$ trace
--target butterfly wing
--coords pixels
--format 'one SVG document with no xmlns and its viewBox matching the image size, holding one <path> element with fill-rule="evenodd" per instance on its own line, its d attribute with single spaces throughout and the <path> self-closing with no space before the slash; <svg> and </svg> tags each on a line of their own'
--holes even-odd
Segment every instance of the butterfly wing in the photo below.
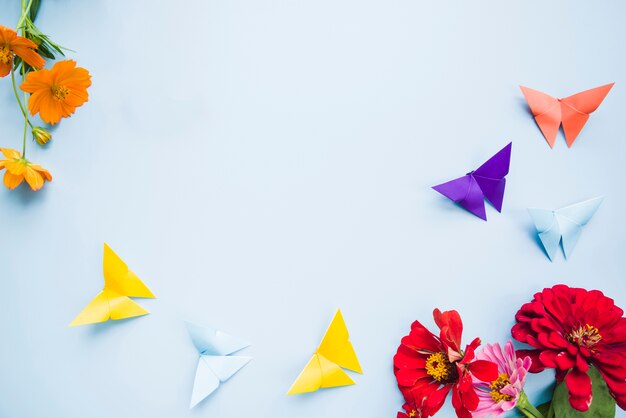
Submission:
<svg viewBox="0 0 626 418">
<path fill-rule="evenodd" d="M 221 331 L 187 322 L 186 325 L 190 336 L 199 353 L 201 354 L 225 356 L 240 350 L 250 345 L 247 341 L 230 335 Z"/>
<path fill-rule="evenodd" d="M 319 358 L 317 354 L 314 354 L 294 382 L 286 394 L 291 395 L 312 392 L 318 390 L 322 384 L 322 370 L 319 362 Z"/>
<path fill-rule="evenodd" d="M 340 310 L 337 311 L 322 340 L 316 351 L 327 359 L 341 367 L 360 373 L 362 373 L 362 370 L 353 347 L 349 339 L 349 333 Z"/>
<path fill-rule="evenodd" d="M 105 289 L 109 289 L 121 295 L 134 297 L 155 298 L 154 294 L 150 291 L 144 283 L 139 279 L 135 273 L 131 271 L 123 260 L 105 243 L 104 246 L 104 257 L 103 264 L 105 284 Z"/>
<path fill-rule="evenodd" d="M 599 106 L 608 94 L 615 83 L 612 83 L 581 92 L 561 100 L 562 120 L 564 133 L 569 148 L 572 145 L 587 121 L 590 113 L 594 112 Z"/>
<path fill-rule="evenodd" d="M 329 388 L 342 386 L 353 385 L 354 381 L 342 370 L 340 366 L 324 357 L 323 355 L 316 353 L 311 358 L 289 390 L 288 395 L 307 393 L 316 391 L 321 388 Z"/>
<path fill-rule="evenodd" d="M 509 173 L 512 146 L 511 142 L 502 149 L 475 171 L 473 175 L 481 190 L 485 198 L 501 213 L 506 182 L 505 176 Z"/>
<path fill-rule="evenodd" d="M 199 359 L 194 381 L 190 407 L 191 409 L 211 394 L 220 386 L 220 379 L 215 374 L 207 362 L 205 362 L 202 356 Z"/>
<path fill-rule="evenodd" d="M 562 238 L 563 250 L 566 258 L 570 256 L 581 234 L 583 226 L 587 224 L 596 212 L 602 202 L 603 198 L 599 197 L 559 209 L 555 213 L 561 230 Z"/>
<path fill-rule="evenodd" d="M 559 224 L 553 211 L 541 209 L 528 209 L 530 215 L 535 225 L 540 240 L 550 260 L 552 260 L 558 249 L 561 238 L 561 232 Z"/>
<path fill-rule="evenodd" d="M 229 379 L 251 361 L 251 357 L 239 356 L 220 356 L 202 355 L 201 357 L 209 366 L 213 372 L 218 378 L 220 382 L 224 382 Z"/>
<path fill-rule="evenodd" d="M 108 293 L 108 297 L 110 312 L 110 319 L 115 320 L 125 319 L 149 314 L 149 312 L 128 297 L 104 290 Z"/>
<path fill-rule="evenodd" d="M 318 353 L 318 358 L 322 375 L 321 388 L 330 388 L 343 386 L 354 385 L 355 383 L 346 372 L 341 369 L 337 364 L 327 359 L 322 355 Z"/>
<path fill-rule="evenodd" d="M 544 137 L 552 149 L 554 144 L 562 118 L 561 117 L 561 107 L 557 99 L 539 91 L 522 86 L 520 88 L 525 97 L 531 111 Z"/>
<path fill-rule="evenodd" d="M 478 184 L 472 175 L 467 175 L 457 179 L 432 187 L 433 189 L 452 200 L 458 203 L 470 212 L 484 220 L 486 220 L 486 213 L 484 203 L 484 196 Z"/>
<path fill-rule="evenodd" d="M 68 326 L 74 326 L 90 324 L 104 322 L 108 320 L 110 316 L 110 312 L 108 298 L 106 292 L 103 291 L 98 294 L 79 314 Z"/>
</svg>

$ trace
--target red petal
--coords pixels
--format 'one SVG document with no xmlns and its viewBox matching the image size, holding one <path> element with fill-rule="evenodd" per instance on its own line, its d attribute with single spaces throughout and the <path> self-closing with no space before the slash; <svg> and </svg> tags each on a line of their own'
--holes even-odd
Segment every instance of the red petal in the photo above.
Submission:
<svg viewBox="0 0 626 418">
<path fill-rule="evenodd" d="M 560 352 L 562 353 L 558 353 L 554 358 L 554 361 L 557 367 L 562 370 L 567 370 L 573 368 L 575 365 L 575 358 L 572 358 L 569 354 L 565 352 Z"/>
<path fill-rule="evenodd" d="M 565 381 L 570 395 L 570 404 L 573 408 L 583 412 L 588 410 L 592 400 L 592 386 L 590 376 L 575 369 L 566 375 Z"/>
<path fill-rule="evenodd" d="M 436 323 L 440 330 L 440 339 L 456 351 L 460 353 L 460 349 L 463 327 L 459 313 L 454 310 L 442 312 L 438 309 L 433 310 L 433 316 Z"/>
<path fill-rule="evenodd" d="M 477 378 L 484 382 L 491 382 L 497 379 L 499 374 L 498 370 L 498 366 L 494 363 L 489 361 L 483 360 L 477 360 L 469 364 L 469 369 L 472 374 Z"/>
<path fill-rule="evenodd" d="M 432 392 L 428 397 L 426 404 L 428 411 L 429 415 L 433 415 L 440 410 L 451 388 L 449 384 L 440 389 Z"/>
</svg>

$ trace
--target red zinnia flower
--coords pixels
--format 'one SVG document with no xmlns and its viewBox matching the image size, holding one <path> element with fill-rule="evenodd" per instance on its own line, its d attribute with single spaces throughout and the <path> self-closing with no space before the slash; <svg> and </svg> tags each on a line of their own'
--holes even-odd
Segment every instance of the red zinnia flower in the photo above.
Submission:
<svg viewBox="0 0 626 418">
<path fill-rule="evenodd" d="M 433 313 L 434 319 L 440 330 L 439 338 L 433 334 L 417 321 L 412 324 L 410 333 L 403 338 L 394 359 L 394 368 L 399 387 L 409 405 L 420 404 L 419 417 L 424 418 L 434 415 L 442 406 L 448 394 L 452 389 L 452 403 L 458 417 L 469 418 L 478 405 L 478 398 L 472 383 L 472 374 L 484 381 L 492 381 L 498 378 L 497 364 L 483 360 L 474 360 L 474 351 L 480 344 L 480 339 L 476 338 L 462 351 L 460 347 L 463 324 L 457 311 L 441 312 L 436 308 Z"/>
<path fill-rule="evenodd" d="M 621 409 L 626 409 L 626 320 L 623 316 L 623 310 L 615 305 L 613 300 L 597 290 L 588 291 L 581 288 L 573 288 L 560 284 L 536 294 L 531 302 L 523 305 L 516 315 L 517 322 L 511 331 L 514 338 L 535 348 L 534 350 L 521 350 L 526 355 L 530 355 L 533 361 L 530 372 L 539 372 L 546 368 L 555 368 L 558 382 L 564 379 L 569 391 L 569 400 L 572 407 L 580 411 L 587 411 L 592 400 L 591 380 L 586 373 L 590 364 L 594 365 L 603 376 L 613 397 Z"/>
</svg>

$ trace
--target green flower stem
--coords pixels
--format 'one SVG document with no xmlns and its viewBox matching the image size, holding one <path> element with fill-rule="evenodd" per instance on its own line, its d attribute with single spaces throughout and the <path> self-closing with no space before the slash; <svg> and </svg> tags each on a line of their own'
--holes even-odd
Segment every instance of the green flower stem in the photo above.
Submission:
<svg viewBox="0 0 626 418">
<path fill-rule="evenodd" d="M 536 409 L 530 402 L 526 394 L 522 391 L 516 405 L 517 409 L 527 418 L 545 418 L 543 414 Z"/>
<path fill-rule="evenodd" d="M 27 113 L 21 100 L 17 89 L 17 85 L 15 81 L 15 76 L 13 67 L 11 69 L 11 79 L 14 93 L 15 97 L 20 109 L 25 121 L 24 125 L 23 146 L 22 157 L 25 158 L 26 145 L 27 129 L 29 125 L 33 129 L 34 127 L 30 121 Z M 24 97 L 25 102 L 27 97 Z"/>
<path fill-rule="evenodd" d="M 13 68 L 11 71 L 11 76 L 13 87 L 14 94 L 18 103 L 20 109 L 22 114 L 25 118 L 28 118 L 28 116 L 23 105 L 18 93 Z M 31 123 L 31 127 L 33 127 L 32 125 Z"/>
<path fill-rule="evenodd" d="M 29 119 L 28 113 L 26 111 L 24 105 L 27 101 L 28 97 L 25 91 L 23 96 L 24 104 L 21 101 L 18 93 L 15 78 L 14 69 L 11 67 L 11 77 L 14 94 L 24 118 L 24 127 L 22 153 L 22 158 L 26 158 L 26 141 L 29 124 L 32 130 L 33 126 Z M 21 29 L 22 36 L 26 38 L 26 29 L 24 23 L 30 11 L 33 1 L 34 0 L 29 0 L 27 4 L 25 0 L 21 0 L 21 15 L 17 25 L 17 29 Z M 21 70 L 22 82 L 24 82 L 26 74 L 26 68 L 25 70 L 26 63 L 22 60 Z"/>
<path fill-rule="evenodd" d="M 30 9 L 32 5 L 33 1 L 34 0 L 29 0 L 28 4 L 26 4 L 26 0 L 21 0 L 21 15 L 19 20 L 17 24 L 17 29 L 23 28 L 21 29 L 23 30 L 24 29 L 23 25 L 30 12 Z"/>
</svg>

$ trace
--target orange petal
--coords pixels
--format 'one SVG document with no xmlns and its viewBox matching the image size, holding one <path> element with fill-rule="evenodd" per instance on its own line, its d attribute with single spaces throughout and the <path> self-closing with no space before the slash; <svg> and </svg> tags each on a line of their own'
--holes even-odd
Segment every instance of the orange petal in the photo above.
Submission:
<svg viewBox="0 0 626 418">
<path fill-rule="evenodd" d="M 88 95 L 86 90 L 79 91 L 72 89 L 69 95 L 65 98 L 65 102 L 71 106 L 76 107 L 81 107 L 84 103 L 88 101 Z"/>
<path fill-rule="evenodd" d="M 10 28 L 0 25 L 0 40 L 7 44 L 11 43 L 17 36 L 17 32 Z"/>
<path fill-rule="evenodd" d="M 39 54 L 29 47 L 23 46 L 13 46 L 13 51 L 27 63 L 35 68 L 40 69 L 45 65 L 45 61 Z"/>
<path fill-rule="evenodd" d="M 24 179 L 25 178 L 21 175 L 14 175 L 12 174 L 8 171 L 6 171 L 4 177 L 4 185 L 8 188 L 12 190 L 19 186 L 23 181 Z"/>
<path fill-rule="evenodd" d="M 33 191 L 37 191 L 43 187 L 44 183 L 44 179 L 41 174 L 31 167 L 26 167 L 26 170 L 24 176 L 25 179 Z"/>
<path fill-rule="evenodd" d="M 64 84 L 63 81 L 65 81 L 72 75 L 73 71 L 76 67 L 76 61 L 72 60 L 63 60 L 55 63 L 53 67 L 51 68 L 51 72 L 58 77 L 54 80 L 59 82 L 59 84 Z"/>
<path fill-rule="evenodd" d="M 48 96 L 52 96 L 51 90 L 47 88 L 38 90 L 31 94 L 28 103 L 28 107 L 31 115 L 35 115 L 36 113 L 40 112 L 43 98 Z"/>
<path fill-rule="evenodd" d="M 21 158 L 21 154 L 17 151 L 12 149 L 6 148 L 0 148 L 0 152 L 8 159 L 12 159 Z"/>
<path fill-rule="evenodd" d="M 50 95 L 44 95 L 41 100 L 41 107 L 39 111 L 41 119 L 45 122 L 53 125 L 59 122 L 62 116 L 62 102 L 56 100 Z"/>
<path fill-rule="evenodd" d="M 46 169 L 37 164 L 31 164 L 31 167 L 40 173 L 46 180 L 50 182 L 52 181 L 52 177 L 50 172 Z"/>
<path fill-rule="evenodd" d="M 2 63 L 0 63 L 0 77 L 4 77 L 8 75 L 10 73 L 12 65 L 12 60 L 10 60 L 10 62 L 6 64 Z"/>
<path fill-rule="evenodd" d="M 52 77 L 49 70 L 43 68 L 43 70 L 31 72 L 27 74 L 24 82 L 20 85 L 20 89 L 26 92 L 33 93 L 39 90 L 47 89 L 50 90 L 53 83 Z"/>
<path fill-rule="evenodd" d="M 7 160 L 5 164 L 5 166 L 8 172 L 12 173 L 14 175 L 22 175 L 26 171 L 26 167 L 27 167 L 24 163 L 19 160 Z"/>
</svg>

